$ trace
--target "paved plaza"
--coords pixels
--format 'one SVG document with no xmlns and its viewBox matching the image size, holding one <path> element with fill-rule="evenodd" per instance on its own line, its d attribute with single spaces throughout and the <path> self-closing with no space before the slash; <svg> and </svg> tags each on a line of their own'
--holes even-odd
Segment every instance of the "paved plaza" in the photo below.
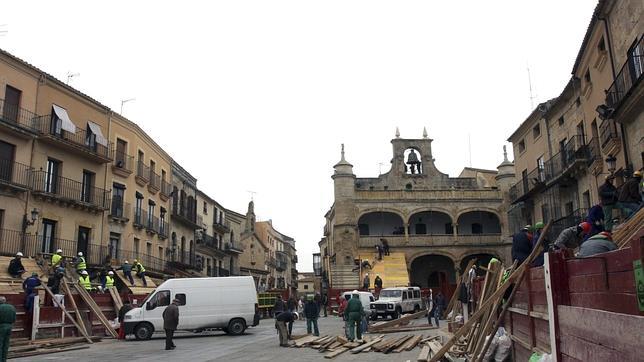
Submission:
<svg viewBox="0 0 644 362">
<path fill-rule="evenodd" d="M 120 341 L 108 339 L 93 345 L 88 349 L 17 359 L 13 361 L 120 361 L 135 360 L 139 362 L 178 361 L 325 361 L 323 353 L 311 348 L 285 348 L 279 347 L 273 319 L 263 319 L 258 327 L 248 329 L 246 335 L 234 337 L 218 332 L 198 334 L 182 333 L 175 338 L 176 350 L 164 351 L 164 337 L 158 334 L 150 341 L 138 341 L 134 340 Z M 417 348 L 409 352 L 385 354 L 373 352 L 354 354 L 347 352 L 335 358 L 334 361 L 415 361 L 421 348 Z M 328 316 L 319 319 L 320 331 L 322 335 L 344 335 L 341 318 Z M 296 321 L 293 327 L 293 334 L 306 334 L 306 321 Z M 446 333 L 445 327 L 440 330 L 431 330 L 416 332 L 427 336 Z M 387 334 L 389 338 L 398 334 Z M 416 323 L 423 322 L 420 318 Z"/>
</svg>

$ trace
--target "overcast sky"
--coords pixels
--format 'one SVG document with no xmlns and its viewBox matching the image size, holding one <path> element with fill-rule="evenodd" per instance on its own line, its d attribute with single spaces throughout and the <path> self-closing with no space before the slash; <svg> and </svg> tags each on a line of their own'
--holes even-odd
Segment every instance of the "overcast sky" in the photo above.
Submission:
<svg viewBox="0 0 644 362">
<path fill-rule="evenodd" d="M 421 138 L 424 125 L 433 141 L 433 153 L 438 168 L 454 177 L 466 166 L 494 169 L 502 160 L 502 144 L 531 111 L 527 66 L 531 71 L 534 104 L 559 95 L 567 81 L 596 2 L 591 0 L 505 1 L 178 1 L 108 1 L 101 7 L 90 1 L 20 1 L 3 1 L 0 22 L 0 47 L 65 81 L 68 73 L 80 73 L 69 84 L 119 112 L 122 99 L 137 98 L 124 106 L 124 115 L 137 123 L 197 179 L 199 187 L 228 208 L 244 213 L 253 190 L 259 220 L 271 219 L 278 231 L 296 238 L 300 271 L 312 271 L 312 256 L 322 235 L 324 215 L 333 202 L 332 166 L 340 159 L 340 143 L 346 144 L 346 156 L 359 177 L 376 177 L 383 162 L 382 173 L 388 171 L 395 126 L 399 126 L 402 138 Z M 467 138 L 471 138 L 471 159 Z"/>
</svg>

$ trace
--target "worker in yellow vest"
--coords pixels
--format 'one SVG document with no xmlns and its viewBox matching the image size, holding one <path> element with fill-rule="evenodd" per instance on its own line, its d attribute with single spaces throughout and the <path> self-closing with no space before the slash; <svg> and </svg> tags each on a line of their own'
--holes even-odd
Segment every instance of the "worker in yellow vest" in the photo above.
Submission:
<svg viewBox="0 0 644 362">
<path fill-rule="evenodd" d="M 146 288 L 147 286 L 147 282 L 145 276 L 145 269 L 141 263 L 136 259 L 135 258 L 133 266 L 136 272 L 136 275 L 141 278 L 143 283 Z"/>
<path fill-rule="evenodd" d="M 60 267 L 63 267 L 63 260 L 62 251 L 61 249 L 57 249 L 55 253 L 52 256 L 52 261 L 51 259 L 52 266 L 52 270 L 55 270 Z"/>
<path fill-rule="evenodd" d="M 90 278 L 87 271 L 86 270 L 82 270 L 80 274 L 81 274 L 79 278 L 79 284 L 89 292 L 93 289 L 92 288 Z"/>
<path fill-rule="evenodd" d="M 78 255 L 74 262 L 76 266 L 76 270 L 80 275 L 83 270 L 86 270 L 86 262 L 82 252 L 78 252 Z"/>
<path fill-rule="evenodd" d="M 113 271 L 109 271 L 105 278 L 103 285 L 103 290 L 108 290 L 114 287 L 114 273 Z"/>
</svg>

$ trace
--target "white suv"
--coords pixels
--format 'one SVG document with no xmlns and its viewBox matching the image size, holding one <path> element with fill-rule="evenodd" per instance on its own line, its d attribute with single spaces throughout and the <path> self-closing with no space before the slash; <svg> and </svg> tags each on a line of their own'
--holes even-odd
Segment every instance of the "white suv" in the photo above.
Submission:
<svg viewBox="0 0 644 362">
<path fill-rule="evenodd" d="M 386 288 L 381 290 L 379 296 L 378 300 L 370 304 L 371 314 L 372 319 L 375 320 L 380 316 L 385 317 L 390 315 L 393 319 L 397 319 L 404 313 L 420 311 L 423 306 L 423 301 L 421 295 L 420 287 L 396 287 L 394 288 Z"/>
</svg>

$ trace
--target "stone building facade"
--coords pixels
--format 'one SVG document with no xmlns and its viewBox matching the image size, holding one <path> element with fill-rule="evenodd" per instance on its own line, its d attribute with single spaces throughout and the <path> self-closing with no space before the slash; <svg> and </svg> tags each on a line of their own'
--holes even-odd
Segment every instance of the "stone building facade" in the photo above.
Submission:
<svg viewBox="0 0 644 362">
<path fill-rule="evenodd" d="M 507 219 L 507 192 L 514 179 L 512 164 L 505 159 L 497 171 L 471 169 L 462 171 L 467 177 L 450 177 L 436 169 L 431 147 L 432 140 L 423 131 L 423 137 L 418 139 L 400 139 L 398 132 L 392 141 L 393 151 L 390 171 L 375 178 L 356 177 L 351 164 L 346 160 L 343 146 L 340 162 L 334 166 L 334 203 L 325 216 L 324 238 L 319 242 L 323 288 L 340 289 L 357 288 L 359 282 L 355 264 L 360 255 L 373 255 L 374 247 L 385 239 L 393 252 L 404 253 L 410 285 L 438 288 L 447 292 L 454 287 L 457 272 L 472 258 L 477 258 L 481 264 L 494 257 L 509 263 L 511 242 Z"/>
<path fill-rule="evenodd" d="M 268 282 L 268 287 L 278 289 L 287 289 L 294 295 L 297 289 L 297 271 L 296 267 L 297 259 L 294 239 L 281 233 L 273 227 L 272 220 L 258 222 L 255 225 L 256 235 L 268 249 L 268 254 L 266 258 L 269 273 Z"/>
</svg>

